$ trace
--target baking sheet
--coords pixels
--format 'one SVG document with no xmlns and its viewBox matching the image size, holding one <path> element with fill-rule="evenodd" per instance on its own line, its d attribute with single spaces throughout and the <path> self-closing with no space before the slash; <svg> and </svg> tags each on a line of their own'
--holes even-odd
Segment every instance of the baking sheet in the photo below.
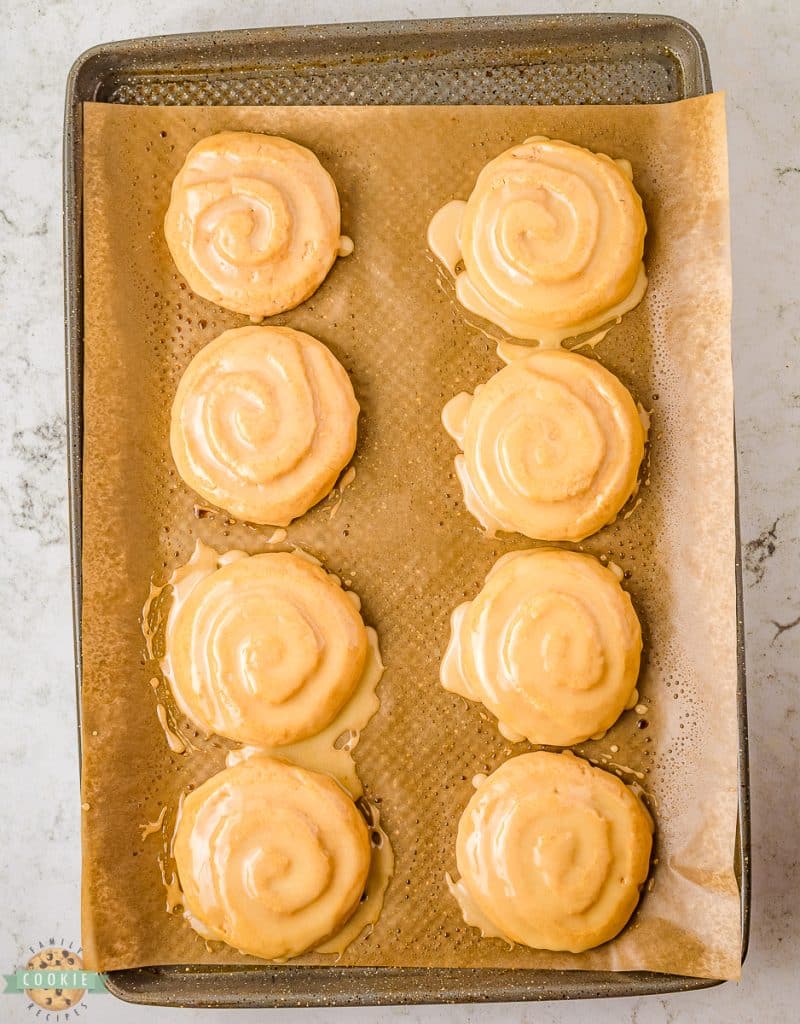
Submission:
<svg viewBox="0 0 800 1024">
<path fill-rule="evenodd" d="M 244 962 L 236 952 L 206 946 L 177 915 L 166 915 L 159 863 L 161 836 L 141 840 L 140 829 L 185 789 L 221 768 L 227 744 L 211 739 L 190 756 L 171 755 L 159 729 L 138 620 L 149 582 L 188 557 L 196 536 L 214 545 L 264 551 L 270 531 L 193 516 L 194 497 L 176 476 L 167 447 L 168 411 L 180 374 L 197 348 L 243 320 L 191 295 L 172 266 L 160 230 L 172 178 L 194 140 L 225 127 L 282 133 L 314 149 L 336 180 L 343 200 L 343 229 L 355 239 L 356 254 L 339 264 L 309 303 L 273 321 L 310 331 L 325 341 L 350 371 L 362 409 L 356 479 L 333 518 L 329 502 L 290 527 L 288 538 L 319 555 L 362 594 L 366 621 L 378 627 L 387 671 L 380 689 L 382 708 L 355 750 L 360 773 L 392 839 L 398 866 L 375 932 L 351 946 L 340 964 L 641 969 L 717 978 L 738 977 L 741 946 L 738 894 L 732 866 L 737 798 L 737 760 L 732 411 L 724 106 L 717 96 L 648 107 L 270 108 L 137 108 L 85 105 L 85 389 L 83 634 L 84 946 L 91 967 L 111 969 L 158 963 Z M 582 746 L 584 754 L 618 764 L 641 774 L 659 825 L 653 882 L 632 925 L 619 939 L 589 954 L 564 955 L 509 948 L 464 926 L 443 875 L 454 868 L 454 830 L 476 772 L 493 769 L 513 751 L 480 710 L 441 690 L 436 679 L 452 606 L 475 593 L 498 555 L 530 543 L 519 537 L 488 541 L 465 512 L 453 470 L 454 447 L 438 423 L 441 407 L 457 390 L 471 389 L 499 367 L 489 325 L 469 323 L 424 248 L 430 214 L 448 198 L 466 196 L 480 166 L 505 147 L 539 131 L 631 159 L 650 223 L 646 258 L 651 284 L 644 302 L 594 352 L 654 414 L 649 480 L 636 511 L 583 544 L 584 549 L 609 556 L 624 569 L 648 639 L 641 689 L 647 729 L 630 713 L 601 742 Z"/>
</svg>

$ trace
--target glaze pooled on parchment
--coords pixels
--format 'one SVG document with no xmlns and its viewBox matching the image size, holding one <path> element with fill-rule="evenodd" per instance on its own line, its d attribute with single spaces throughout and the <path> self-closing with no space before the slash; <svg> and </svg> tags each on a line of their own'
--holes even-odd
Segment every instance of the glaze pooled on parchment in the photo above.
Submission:
<svg viewBox="0 0 800 1024">
<path fill-rule="evenodd" d="M 165 238 L 176 265 L 195 293 L 228 309 L 256 318 L 271 316 L 290 309 L 307 299 L 321 284 L 338 256 L 352 252 L 352 243 L 340 235 L 340 205 L 335 183 L 313 152 L 287 139 L 248 132 L 223 132 L 200 141 L 190 151 L 172 186 L 171 198 L 165 221 Z"/>
<path fill-rule="evenodd" d="M 310 335 L 285 327 L 250 327 L 228 330 L 197 352 L 182 376 L 172 407 L 170 438 L 172 454 L 181 477 L 197 494 L 243 521 L 285 527 L 328 494 L 355 450 L 359 409 L 348 374 L 326 346 Z"/>
<path fill-rule="evenodd" d="M 376 689 L 384 670 L 375 629 L 362 626 L 367 650 L 355 687 L 325 722 L 319 715 L 315 732 L 287 742 L 269 742 L 277 737 L 276 711 L 284 725 L 292 705 L 274 692 L 271 682 L 286 683 L 308 660 L 308 651 L 296 650 L 297 632 L 290 627 L 276 641 L 274 632 L 286 624 L 286 616 L 270 622 L 269 596 L 258 586 L 254 595 L 228 574 L 221 584 L 217 574 L 266 559 L 287 558 L 291 567 L 316 579 L 316 585 L 307 592 L 310 605 L 296 604 L 294 610 L 307 619 L 316 636 L 321 662 L 327 656 L 326 645 L 341 653 L 342 636 L 323 606 L 331 600 L 358 634 L 360 600 L 355 592 L 342 590 L 338 577 L 324 571 L 318 561 L 304 550 L 252 556 L 238 549 L 220 553 L 198 540 L 189 562 L 176 568 L 164 585 L 153 585 L 141 616 L 148 653 L 155 659 L 157 651 L 165 651 L 158 663 L 179 708 L 206 733 L 211 730 L 204 707 L 224 715 L 219 728 L 251 736 L 248 717 L 261 739 L 230 750 L 225 761 L 230 769 L 249 759 L 273 758 L 335 781 L 356 805 L 370 835 L 371 855 L 363 892 L 355 911 L 328 937 L 312 942 L 317 953 L 337 955 L 377 922 L 394 866 L 393 846 L 381 827 L 379 809 L 365 798 L 352 753 L 365 726 L 380 707 Z M 175 629 L 197 589 L 210 579 L 212 584 L 201 603 L 218 603 L 218 625 L 207 630 L 208 617 L 198 617 L 199 636 L 197 691 L 182 695 L 173 669 L 176 647 Z M 176 877 L 170 880 L 162 868 L 170 909 L 186 902 L 188 923 L 207 939 L 227 938 L 210 928 L 183 897 Z M 313 705 L 320 680 L 311 676 L 292 694 Z M 268 918 L 261 918 L 253 906 L 252 920 L 271 928 Z M 202 859 L 202 836 L 194 836 L 198 862 Z M 301 733 L 302 720 L 294 720 L 292 735 Z M 323 691 L 319 696 L 322 705 L 330 696 Z M 279 953 L 274 958 L 285 959 L 294 953 Z M 240 615 L 237 594 L 244 596 Z M 334 590 L 320 594 L 319 585 Z M 177 821 L 184 817 L 181 803 Z M 283 593 L 291 603 L 292 593 Z M 240 947 L 250 953 L 255 947 Z"/>
<path fill-rule="evenodd" d="M 648 285 L 642 260 L 646 225 L 641 199 L 633 185 L 631 164 L 569 143 L 536 136 L 502 153 L 483 168 L 468 200 L 448 203 L 432 219 L 428 233 L 428 246 L 456 279 L 456 296 L 468 310 L 498 325 L 512 336 L 555 347 L 565 339 L 603 326 L 639 304 Z"/>
<path fill-rule="evenodd" d="M 372 849 L 371 862 L 362 897 L 356 910 L 332 936 L 314 946 L 316 953 L 339 955 L 351 944 L 374 927 L 381 914 L 387 888 L 394 871 L 394 852 L 387 834 L 381 826 L 379 806 L 365 798 L 352 755 L 359 738 L 358 730 L 341 730 L 342 721 L 364 725 L 377 707 L 377 701 L 366 677 L 340 715 L 327 729 L 306 741 L 284 748 L 262 749 L 255 747 L 241 747 L 231 750 L 226 757 L 226 765 L 231 768 L 247 758 L 270 756 L 331 777 L 356 801 L 356 805 L 368 827 Z M 375 700 L 375 708 L 365 716 L 366 704 L 371 700 Z M 189 923 L 197 930 L 197 922 L 188 916 Z"/>
<path fill-rule="evenodd" d="M 482 704 L 497 717 L 501 733 L 514 742 L 526 738 L 537 745 L 570 746 L 607 731 L 626 708 L 635 706 L 638 696 L 636 688 L 642 645 L 640 625 L 628 594 L 622 589 L 616 576 L 591 555 L 556 549 L 540 548 L 506 554 L 494 565 L 476 599 L 456 607 L 451 619 L 451 637 L 439 672 L 443 688 Z"/>
<path fill-rule="evenodd" d="M 456 851 L 460 881 L 447 880 L 468 924 L 480 928 L 483 934 L 539 949 L 580 952 L 602 944 L 620 933 L 635 909 L 649 869 L 653 822 L 642 801 L 618 778 L 568 753 L 537 752 L 511 758 L 478 785 L 459 822 Z"/>
<path fill-rule="evenodd" d="M 534 350 L 527 357 L 516 359 L 475 390 L 474 396 L 462 392 L 445 405 L 442 423 L 463 451 L 454 459 L 467 507 L 491 536 L 498 530 L 520 533 L 539 540 L 580 541 L 613 520 L 636 487 L 638 470 L 644 454 L 645 432 L 636 406 L 629 392 L 614 375 L 592 359 L 559 350 Z"/>
<path fill-rule="evenodd" d="M 205 937 L 223 941 L 245 953 L 271 960 L 293 957 L 331 938 L 354 915 L 366 886 L 371 864 L 371 847 L 368 827 L 349 795 L 329 776 L 265 756 L 250 756 L 212 777 L 184 799 L 174 841 L 174 850 L 188 921 Z"/>
<path fill-rule="evenodd" d="M 347 703 L 368 669 L 373 691 L 381 672 L 380 657 L 369 657 L 370 639 L 355 601 L 341 587 L 338 581 L 312 560 L 292 552 L 270 552 L 249 557 L 240 552 L 227 552 L 224 565 L 215 551 L 199 545 L 182 578 L 184 590 L 170 608 L 166 629 L 166 654 L 161 665 L 180 710 L 205 732 L 261 747 L 285 746 L 310 737 L 327 727 Z"/>
</svg>

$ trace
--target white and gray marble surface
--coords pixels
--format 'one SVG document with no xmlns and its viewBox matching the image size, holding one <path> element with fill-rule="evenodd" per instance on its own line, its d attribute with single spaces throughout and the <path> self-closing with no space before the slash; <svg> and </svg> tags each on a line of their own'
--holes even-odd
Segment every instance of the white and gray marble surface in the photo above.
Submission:
<svg viewBox="0 0 800 1024">
<path fill-rule="evenodd" d="M 29 944 L 51 936 L 77 940 L 79 933 L 79 810 L 67 529 L 61 253 L 61 142 L 64 83 L 70 64 L 82 50 L 100 41 L 162 33 L 291 23 L 587 10 L 634 10 L 681 15 L 699 28 L 708 46 L 715 85 L 728 91 L 735 291 L 734 356 L 743 538 L 751 748 L 754 895 L 751 947 L 741 983 L 693 994 L 599 1003 L 347 1010 L 235 1011 L 232 1018 L 298 1022 L 435 1021 L 629 1021 L 779 1022 L 798 1019 L 800 934 L 798 864 L 800 805 L 798 793 L 800 630 L 798 471 L 800 444 L 800 315 L 798 246 L 800 198 L 800 74 L 796 60 L 800 38 L 800 6 L 792 0 L 679 0 L 660 2 L 547 3 L 535 0 L 298 0 L 243 0 L 225 5 L 204 0 L 93 0 L 3 0 L 0 75 L 2 81 L 0 210 L 0 534 L 6 546 L 0 586 L 2 625 L 2 735 L 0 755 L 8 809 L 0 835 L 0 969 L 8 973 L 26 959 Z M 102 1023 L 175 1020 L 177 1010 L 139 1009 L 96 995 L 80 1019 Z M 34 1020 L 23 997 L 0 996 L 0 1018 L 12 1021 Z M 223 1011 L 183 1011 L 180 1020 L 228 1020 Z"/>
</svg>

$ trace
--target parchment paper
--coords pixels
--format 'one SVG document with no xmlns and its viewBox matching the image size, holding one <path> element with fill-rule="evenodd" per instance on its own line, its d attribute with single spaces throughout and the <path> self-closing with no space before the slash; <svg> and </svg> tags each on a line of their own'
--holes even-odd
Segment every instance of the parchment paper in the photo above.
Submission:
<svg viewBox="0 0 800 1024">
<path fill-rule="evenodd" d="M 741 945 L 739 905 L 733 866 L 737 789 L 734 493 L 727 170 L 723 97 L 715 95 L 670 105 L 565 107 L 149 108 L 92 104 L 85 106 L 85 416 L 83 608 L 83 943 L 87 967 L 104 969 L 199 962 L 243 962 L 241 955 L 218 944 L 210 950 L 178 914 L 167 914 L 159 864 L 179 793 L 220 769 L 229 743 L 196 738 L 196 752 L 171 754 L 159 725 L 139 621 L 150 578 L 162 579 L 190 555 L 196 537 L 218 547 L 266 550 L 269 531 L 193 514 L 196 498 L 178 478 L 168 450 L 168 416 L 177 381 L 193 354 L 222 331 L 246 321 L 191 294 L 170 261 L 161 229 L 171 182 L 193 142 L 223 128 L 283 134 L 313 149 L 333 175 L 343 201 L 343 228 L 356 243 L 309 302 L 273 321 L 309 331 L 328 344 L 350 373 L 362 408 L 354 483 L 334 516 L 330 500 L 289 527 L 289 541 L 313 552 L 363 596 L 365 621 L 377 626 L 387 670 L 380 688 L 381 710 L 363 735 L 355 756 L 368 794 L 379 806 L 396 854 L 396 870 L 378 926 L 344 953 L 342 964 L 642 969 L 716 978 L 738 977 Z M 458 390 L 471 390 L 499 368 L 490 325 L 470 323 L 425 248 L 430 215 L 449 198 L 466 196 L 484 163 L 507 147 L 542 132 L 631 160 L 649 223 L 645 258 L 650 282 L 645 299 L 593 352 L 653 414 L 649 467 L 636 510 L 585 542 L 583 548 L 620 564 L 643 624 L 646 646 L 640 690 L 647 713 L 628 712 L 603 740 L 578 749 L 633 782 L 638 771 L 657 823 L 656 864 L 635 920 L 614 942 L 580 956 L 510 948 L 465 926 L 445 884 L 445 871 L 455 871 L 455 831 L 475 773 L 492 770 L 514 752 L 484 711 L 441 689 L 437 676 L 452 607 L 475 594 L 499 554 L 532 543 L 516 535 L 489 541 L 465 510 L 452 465 L 456 448 L 439 423 L 441 408 Z M 166 807 L 164 830 L 142 840 L 139 828 Z"/>
</svg>

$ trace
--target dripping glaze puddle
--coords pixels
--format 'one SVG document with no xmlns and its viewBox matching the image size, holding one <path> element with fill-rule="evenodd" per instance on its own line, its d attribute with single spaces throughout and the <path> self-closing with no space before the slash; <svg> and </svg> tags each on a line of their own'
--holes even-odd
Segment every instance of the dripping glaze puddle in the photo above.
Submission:
<svg viewBox="0 0 800 1024">
<path fill-rule="evenodd" d="M 225 766 L 230 767 L 251 756 L 268 755 L 331 776 L 354 801 L 369 829 L 372 855 L 364 893 L 356 911 L 334 935 L 309 951 L 338 958 L 346 948 L 374 927 L 382 910 L 385 894 L 394 870 L 394 853 L 388 836 L 381 825 L 378 805 L 365 797 L 353 755 L 362 731 L 381 706 L 376 690 L 384 671 L 376 629 L 366 625 L 367 655 L 362 675 L 349 699 L 327 726 L 311 737 L 283 746 L 240 745 L 228 751 Z M 148 657 L 157 663 L 160 674 L 150 682 L 158 696 L 157 715 L 171 750 L 177 753 L 199 749 L 188 740 L 176 724 L 177 708 L 169 686 L 171 671 L 167 640 L 170 623 L 195 587 L 217 569 L 249 557 L 245 551 L 233 550 L 221 553 L 198 539 L 189 561 L 177 567 L 163 585 L 152 584 L 142 614 L 142 627 Z M 163 807 L 157 829 L 153 822 L 141 827 L 144 839 L 158 831 L 166 838 L 158 862 L 169 914 L 180 908 L 193 929 L 204 938 L 203 927 L 183 909 L 182 895 L 172 852 L 185 791 L 181 796 L 172 828 L 168 832 L 163 825 L 168 808 Z M 320 560 L 301 548 L 294 548 L 292 553 L 322 568 Z M 344 473 L 338 489 L 344 490 L 356 477 L 352 466 Z M 343 590 L 358 611 L 362 601 L 355 591 Z M 269 541 L 280 544 L 286 531 L 276 531 Z M 328 576 L 341 587 L 341 578 L 326 570 Z M 205 934 L 206 942 L 217 941 Z"/>
</svg>

